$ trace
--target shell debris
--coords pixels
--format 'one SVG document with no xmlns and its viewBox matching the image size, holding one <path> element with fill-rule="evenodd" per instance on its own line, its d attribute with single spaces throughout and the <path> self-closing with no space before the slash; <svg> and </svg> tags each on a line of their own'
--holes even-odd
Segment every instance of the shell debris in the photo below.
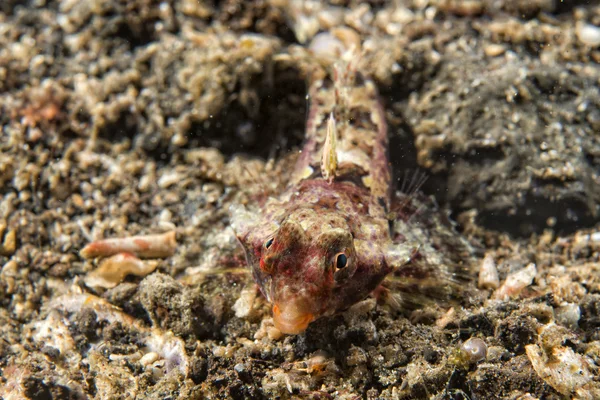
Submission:
<svg viewBox="0 0 600 400">
<path fill-rule="evenodd" d="M 98 268 L 87 275 L 83 280 L 88 287 L 109 289 L 115 287 L 125 279 L 127 275 L 133 275 L 141 277 L 148 275 L 156 269 L 158 263 L 154 261 L 144 261 L 129 253 L 119 253 L 103 260 Z"/>
<path fill-rule="evenodd" d="M 565 303 L 562 305 L 554 309 L 556 320 L 560 323 L 568 327 L 572 328 L 576 328 L 581 317 L 581 310 L 578 304 L 572 303 Z"/>
<path fill-rule="evenodd" d="M 249 287 L 242 290 L 238 299 L 235 303 L 232 308 L 235 313 L 236 317 L 241 318 L 249 318 L 252 314 L 253 309 L 255 301 L 257 297 L 257 291 L 255 287 Z"/>
<path fill-rule="evenodd" d="M 81 357 L 78 352 L 76 344 L 69 332 L 68 326 L 68 322 L 60 316 L 58 312 L 55 311 L 50 313 L 46 319 L 32 323 L 32 338 L 34 342 L 44 346 L 49 346 L 57 350 L 61 356 L 65 358 L 70 363 L 77 363 L 81 361 Z"/>
<path fill-rule="evenodd" d="M 51 303 L 52 308 L 69 313 L 80 313 L 83 308 L 90 307 L 95 313 L 97 321 L 105 321 L 109 323 L 118 323 L 128 330 L 139 332 L 142 335 L 141 342 L 145 345 L 147 353 L 155 353 L 162 359 L 166 360 L 166 372 L 173 370 L 177 370 L 186 377 L 189 374 L 190 364 L 183 340 L 172 333 L 158 328 L 148 328 L 141 321 L 134 318 L 124 312 L 119 308 L 96 296 L 88 294 L 70 294 L 59 297 Z"/>
<path fill-rule="evenodd" d="M 501 300 L 507 300 L 510 298 L 517 298 L 523 290 L 532 283 L 537 273 L 536 265 L 534 263 L 530 263 L 524 268 L 507 276 L 506 280 L 499 289 L 495 292 L 493 298 Z"/>
<path fill-rule="evenodd" d="M 499 280 L 498 273 L 495 261 L 491 254 L 486 254 L 480 266 L 479 275 L 478 286 L 482 289 L 497 289 L 499 286 Z"/>
<path fill-rule="evenodd" d="M 600 388 L 597 382 L 593 382 L 594 376 L 589 367 L 589 361 L 583 356 L 575 352 L 572 348 L 552 343 L 552 346 L 541 344 L 532 344 L 525 346 L 526 353 L 535 371 L 545 382 L 563 395 L 581 399 L 591 399 L 596 398 L 593 393 L 597 394 L 600 393 Z M 553 322 L 544 326 L 540 330 L 540 342 L 543 341 L 543 336 L 561 333 Z"/>
</svg>

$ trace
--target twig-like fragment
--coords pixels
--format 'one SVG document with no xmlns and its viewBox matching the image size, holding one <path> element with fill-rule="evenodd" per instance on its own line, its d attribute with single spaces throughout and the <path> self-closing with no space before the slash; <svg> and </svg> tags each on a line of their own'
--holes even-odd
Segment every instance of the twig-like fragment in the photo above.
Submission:
<svg viewBox="0 0 600 400">
<path fill-rule="evenodd" d="M 174 230 L 163 234 L 106 239 L 92 242 L 83 248 L 79 254 L 86 259 L 98 257 L 108 257 L 120 253 L 130 253 L 141 258 L 162 258 L 170 256 L 174 254 L 176 247 L 176 235 Z"/>
</svg>

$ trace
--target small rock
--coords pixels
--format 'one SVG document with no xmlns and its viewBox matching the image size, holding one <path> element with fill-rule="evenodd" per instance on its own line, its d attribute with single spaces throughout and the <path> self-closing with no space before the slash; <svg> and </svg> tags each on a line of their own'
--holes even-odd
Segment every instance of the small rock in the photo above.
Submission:
<svg viewBox="0 0 600 400">
<path fill-rule="evenodd" d="M 239 363 L 234 366 L 234 370 L 237 374 L 241 381 L 248 382 L 251 378 L 249 369 L 247 365 L 243 363 Z"/>
<path fill-rule="evenodd" d="M 579 40 L 584 44 L 593 47 L 600 46 L 600 27 L 595 26 L 590 24 L 582 23 L 578 23 L 576 26 L 576 34 Z"/>
<path fill-rule="evenodd" d="M 146 354 L 140 359 L 140 363 L 144 366 L 147 366 L 152 364 L 159 359 L 159 355 L 155 352 L 150 352 Z"/>
<path fill-rule="evenodd" d="M 365 351 L 361 348 L 356 346 L 352 346 L 348 352 L 348 355 L 346 359 L 347 366 L 352 366 L 363 365 L 367 363 L 367 355 Z"/>
<path fill-rule="evenodd" d="M 255 301 L 257 296 L 257 291 L 254 287 L 250 287 L 242 290 L 238 299 L 235 303 L 232 308 L 237 318 L 248 318 L 251 314 L 253 307 Z"/>
<path fill-rule="evenodd" d="M 497 44 L 490 44 L 484 47 L 484 51 L 487 56 L 494 57 L 504 54 L 506 50 L 504 46 Z"/>
<path fill-rule="evenodd" d="M 7 232 L 1 245 L 0 246 L 0 255 L 10 256 L 14 254 L 16 250 L 16 245 L 17 239 L 16 230 L 12 229 Z"/>
<path fill-rule="evenodd" d="M 478 338 L 471 338 L 464 342 L 461 347 L 461 351 L 466 354 L 470 363 L 476 363 L 485 359 L 487 355 L 487 345 L 482 339 Z"/>
<path fill-rule="evenodd" d="M 54 347 L 50 346 L 44 346 L 43 348 L 42 346 L 41 352 L 49 357 L 49 358 L 54 359 L 58 358 L 60 355 L 60 350 Z"/>
<path fill-rule="evenodd" d="M 581 316 L 581 313 L 579 305 L 572 303 L 566 303 L 566 304 L 555 309 L 555 313 L 556 319 L 561 324 L 571 328 L 574 328 L 578 326 L 578 322 Z"/>
</svg>

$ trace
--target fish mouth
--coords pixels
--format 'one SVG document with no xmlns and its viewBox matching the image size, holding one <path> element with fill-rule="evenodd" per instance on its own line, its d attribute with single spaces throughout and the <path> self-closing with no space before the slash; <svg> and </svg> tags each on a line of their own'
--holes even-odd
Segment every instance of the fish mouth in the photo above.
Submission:
<svg viewBox="0 0 600 400">
<path fill-rule="evenodd" d="M 315 318 L 314 314 L 305 310 L 305 309 L 298 304 L 293 302 L 287 302 L 283 303 L 275 303 L 273 307 L 273 316 L 275 327 L 284 334 L 298 334 L 306 330 L 308 326 Z"/>
</svg>

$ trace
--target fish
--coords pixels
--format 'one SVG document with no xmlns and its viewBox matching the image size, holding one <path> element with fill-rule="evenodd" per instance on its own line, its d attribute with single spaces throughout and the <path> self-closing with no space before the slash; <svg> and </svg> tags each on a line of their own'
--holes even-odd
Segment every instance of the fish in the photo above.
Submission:
<svg viewBox="0 0 600 400">
<path fill-rule="evenodd" d="M 335 61 L 325 66 L 309 86 L 310 107 L 307 119 L 305 140 L 286 188 L 277 196 L 270 197 L 256 213 L 243 206 L 233 206 L 231 212 L 231 225 L 243 249 L 254 280 L 272 308 L 274 326 L 284 334 L 303 333 L 314 320 L 337 314 L 364 299 L 376 289 L 388 275 L 402 271 L 419 252 L 419 243 L 406 240 L 407 235 L 398 234 L 394 222 L 399 214 L 391 209 L 393 193 L 391 164 L 388 155 L 389 140 L 384 108 L 375 83 L 356 68 L 356 48 L 350 48 L 335 57 Z M 415 275 L 414 268 L 407 268 L 406 276 Z M 400 229 L 407 229 L 404 218 Z"/>
</svg>

